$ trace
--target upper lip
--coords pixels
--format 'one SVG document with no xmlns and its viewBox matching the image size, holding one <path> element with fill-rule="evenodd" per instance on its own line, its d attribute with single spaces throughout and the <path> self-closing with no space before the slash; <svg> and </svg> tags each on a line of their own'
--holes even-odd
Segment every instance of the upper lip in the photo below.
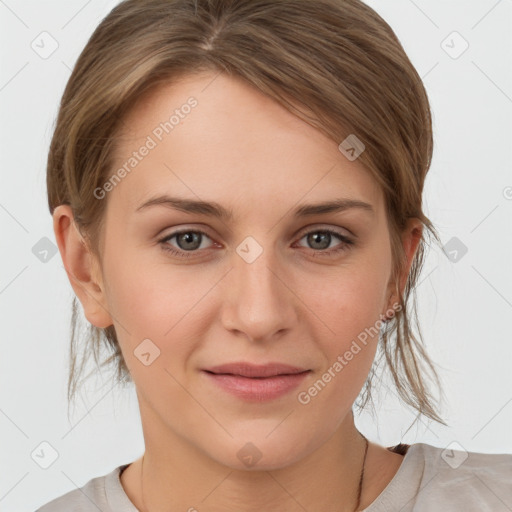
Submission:
<svg viewBox="0 0 512 512">
<path fill-rule="evenodd" d="M 236 362 L 215 366 L 205 369 L 206 371 L 217 374 L 227 374 L 238 375 L 246 377 L 268 377 L 280 375 L 285 375 L 302 373 L 310 370 L 301 368 L 286 364 L 274 362 L 262 365 L 256 365 L 244 362 Z"/>
</svg>

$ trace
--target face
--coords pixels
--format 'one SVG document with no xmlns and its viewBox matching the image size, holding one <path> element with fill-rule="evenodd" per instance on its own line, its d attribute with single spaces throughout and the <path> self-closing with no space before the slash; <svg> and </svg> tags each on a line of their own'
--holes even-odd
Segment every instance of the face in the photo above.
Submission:
<svg viewBox="0 0 512 512">
<path fill-rule="evenodd" d="M 248 469 L 240 456 L 242 450 L 262 454 L 258 467 L 270 469 L 285 466 L 313 452 L 330 438 L 347 416 L 368 375 L 377 348 L 379 321 L 390 307 L 391 251 L 383 193 L 358 160 L 350 161 L 338 150 L 338 144 L 243 82 L 226 76 L 205 74 L 188 77 L 161 88 L 135 106 L 126 119 L 116 152 L 113 173 L 129 162 L 119 179 L 97 192 L 100 201 L 108 201 L 102 238 L 101 287 L 110 321 L 115 326 L 121 348 L 136 387 L 145 431 L 169 440 L 185 440 L 189 446 L 225 466 Z M 273 362 L 291 365 L 305 371 L 300 376 L 263 379 L 211 375 L 205 370 L 235 361 L 262 365 Z M 323 212 L 301 207 L 343 200 L 355 201 L 350 207 Z M 214 204 L 225 215 L 216 215 L 213 207 L 192 205 L 197 201 Z M 176 202 L 151 201 L 164 196 L 172 197 Z"/>
</svg>

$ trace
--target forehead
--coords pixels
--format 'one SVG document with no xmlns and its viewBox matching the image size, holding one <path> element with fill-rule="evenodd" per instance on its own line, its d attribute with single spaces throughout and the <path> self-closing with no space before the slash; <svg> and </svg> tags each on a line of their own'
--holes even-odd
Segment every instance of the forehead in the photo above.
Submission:
<svg viewBox="0 0 512 512">
<path fill-rule="evenodd" d="M 231 205 L 237 202 L 247 208 L 263 207 L 277 201 L 282 207 L 299 203 L 302 198 L 307 202 L 340 196 L 357 198 L 373 204 L 378 211 L 382 204 L 381 192 L 373 177 L 357 160 L 349 161 L 338 149 L 338 144 L 239 78 L 206 72 L 200 74 L 186 75 L 171 83 L 162 85 L 142 97 L 123 120 L 123 128 L 118 136 L 112 173 L 123 167 L 128 171 L 112 193 L 109 200 L 120 201 L 132 212 L 145 200 L 157 193 L 166 193 L 197 199 L 213 199 L 220 203 Z"/>
</svg>

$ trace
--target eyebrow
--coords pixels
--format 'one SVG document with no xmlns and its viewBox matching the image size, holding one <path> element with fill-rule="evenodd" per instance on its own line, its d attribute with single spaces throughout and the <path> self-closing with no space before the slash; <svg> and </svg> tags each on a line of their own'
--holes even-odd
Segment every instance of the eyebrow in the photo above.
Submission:
<svg viewBox="0 0 512 512">
<path fill-rule="evenodd" d="M 215 217 L 226 221 L 234 218 L 233 211 L 215 202 L 210 202 L 180 198 L 164 195 L 149 199 L 137 208 L 136 212 L 142 211 L 153 206 L 163 206 L 169 208 L 176 209 L 188 213 L 200 214 Z M 375 211 L 372 205 L 361 200 L 348 198 L 340 198 L 314 204 L 305 204 L 300 206 L 294 210 L 293 216 L 299 218 L 323 214 L 341 212 L 352 209 L 358 209 L 369 213 L 375 216 Z"/>
</svg>

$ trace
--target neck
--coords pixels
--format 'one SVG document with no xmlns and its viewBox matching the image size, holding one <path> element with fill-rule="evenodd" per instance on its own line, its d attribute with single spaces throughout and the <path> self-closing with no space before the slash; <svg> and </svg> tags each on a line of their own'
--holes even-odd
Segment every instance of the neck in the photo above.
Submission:
<svg viewBox="0 0 512 512">
<path fill-rule="evenodd" d="M 160 429 L 157 422 L 143 422 L 146 450 L 143 461 L 137 469 L 139 484 L 138 495 L 129 496 L 142 512 L 158 512 L 171 509 L 192 510 L 206 507 L 213 512 L 246 512 L 263 509 L 270 512 L 297 511 L 297 507 L 308 510 L 328 509 L 351 512 L 357 509 L 358 494 L 366 446 L 365 438 L 355 428 L 352 411 L 349 412 L 337 431 L 326 443 L 294 463 L 275 469 L 257 469 L 258 463 L 249 470 L 242 470 L 223 465 L 195 447 L 189 444 L 187 440 Z M 154 445 L 150 440 L 159 440 Z"/>
</svg>

